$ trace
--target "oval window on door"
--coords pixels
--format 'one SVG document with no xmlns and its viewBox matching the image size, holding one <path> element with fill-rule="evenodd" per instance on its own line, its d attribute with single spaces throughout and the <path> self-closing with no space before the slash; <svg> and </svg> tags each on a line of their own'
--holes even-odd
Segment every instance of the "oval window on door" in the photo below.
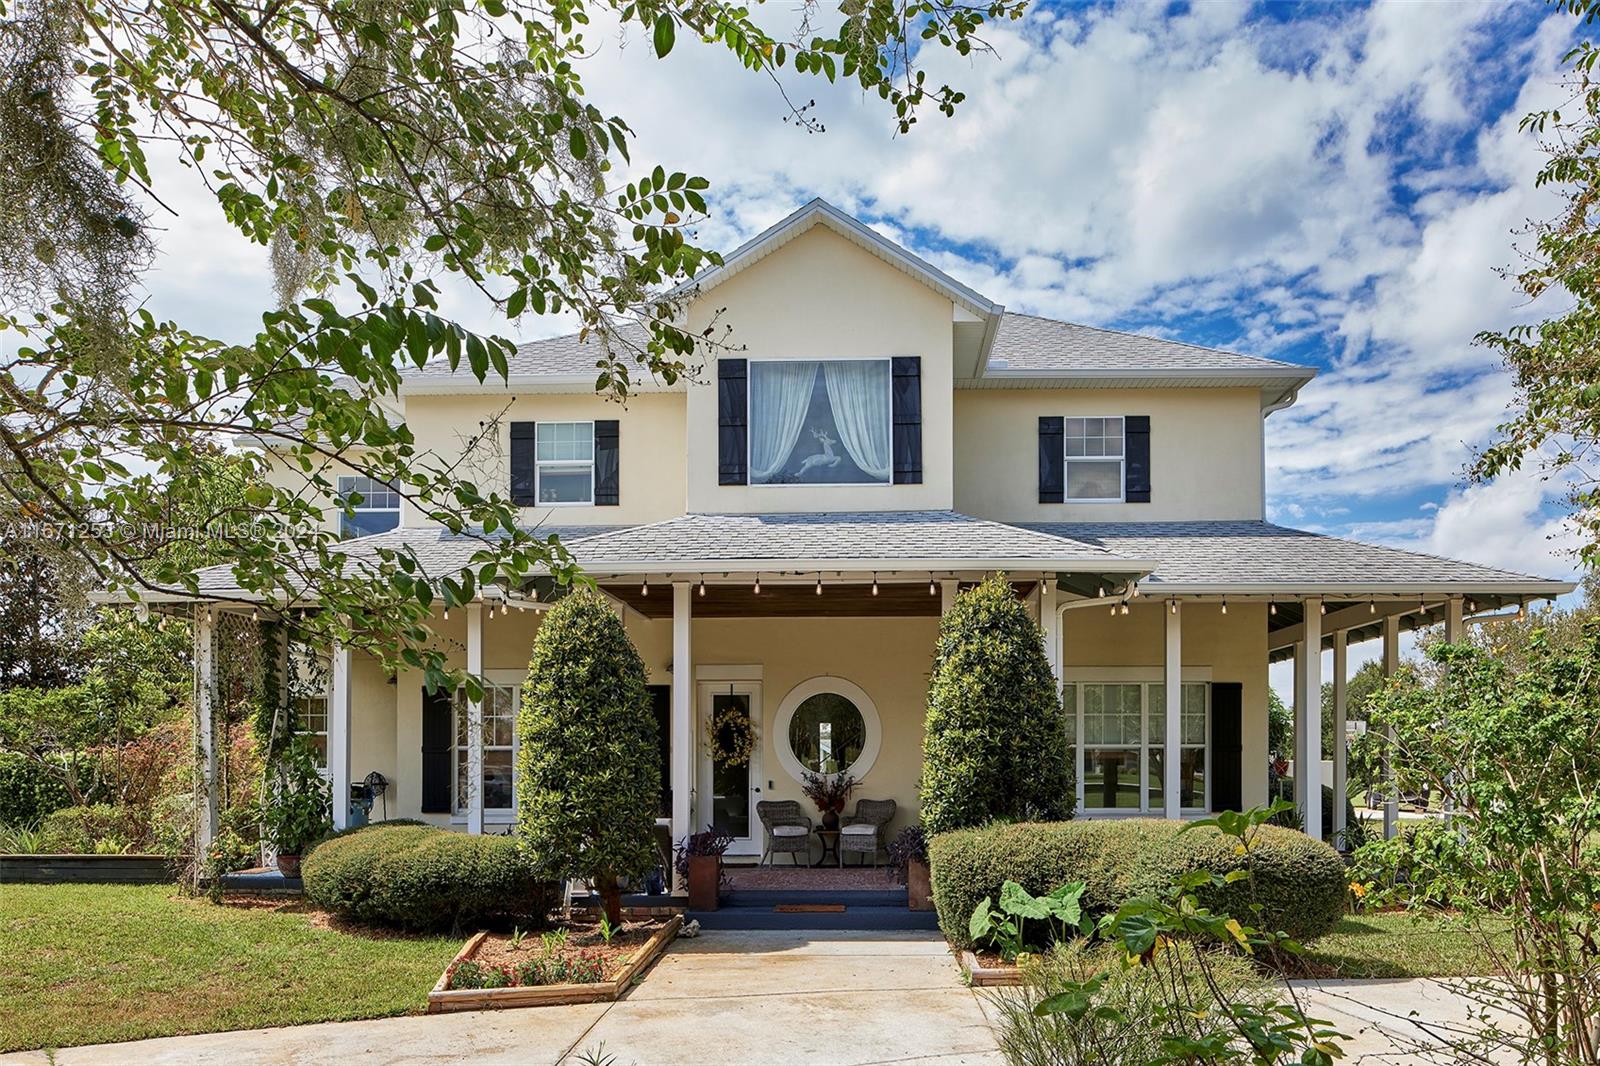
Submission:
<svg viewBox="0 0 1600 1066">
<path fill-rule="evenodd" d="M 774 746 L 786 771 L 798 781 L 808 774 L 834 775 L 847 772 L 861 780 L 874 762 L 881 743 L 881 726 L 874 703 L 860 687 L 841 678 L 824 676 L 810 679 L 793 688 L 780 705 L 775 722 L 778 741 Z"/>
</svg>

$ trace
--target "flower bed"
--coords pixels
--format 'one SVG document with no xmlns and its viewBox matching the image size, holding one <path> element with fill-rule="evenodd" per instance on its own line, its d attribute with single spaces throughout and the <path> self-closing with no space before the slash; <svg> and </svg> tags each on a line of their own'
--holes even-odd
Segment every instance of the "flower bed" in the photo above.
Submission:
<svg viewBox="0 0 1600 1066">
<path fill-rule="evenodd" d="M 597 926 L 581 925 L 520 937 L 480 932 L 471 938 L 445 971 L 429 996 L 429 1013 L 592 1002 L 615 999 L 654 961 L 677 934 L 682 916 L 674 916 L 663 921 L 625 923 L 608 942 Z"/>
</svg>

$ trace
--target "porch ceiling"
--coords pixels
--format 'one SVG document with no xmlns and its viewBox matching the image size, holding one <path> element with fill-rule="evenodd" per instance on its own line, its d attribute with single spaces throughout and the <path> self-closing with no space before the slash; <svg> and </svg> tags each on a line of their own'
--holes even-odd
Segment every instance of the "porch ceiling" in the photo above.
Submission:
<svg viewBox="0 0 1600 1066">
<path fill-rule="evenodd" d="M 816 584 L 774 583 L 763 582 L 757 594 L 752 583 L 704 585 L 705 593 L 692 595 L 692 617 L 697 618 L 783 617 L 937 617 L 941 612 L 941 595 L 929 593 L 928 583 L 879 583 L 876 596 L 871 583 L 824 583 L 821 595 L 816 594 Z M 673 602 L 671 586 L 652 585 L 647 596 L 642 583 L 601 583 L 601 589 L 640 614 L 653 619 L 672 618 Z M 1033 593 L 1037 582 L 1014 582 L 1013 588 L 1020 599 Z"/>
</svg>

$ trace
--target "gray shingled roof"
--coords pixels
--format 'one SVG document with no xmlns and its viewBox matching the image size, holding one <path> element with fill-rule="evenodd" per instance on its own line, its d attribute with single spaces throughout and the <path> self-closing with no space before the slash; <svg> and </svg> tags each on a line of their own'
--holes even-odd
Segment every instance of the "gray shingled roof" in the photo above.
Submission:
<svg viewBox="0 0 1600 1066">
<path fill-rule="evenodd" d="M 580 334 L 574 333 L 523 343 L 508 360 L 509 376 L 559 376 L 594 373 L 599 355 L 599 343 L 592 338 L 580 341 Z M 408 368 L 405 375 L 408 380 L 432 380 L 454 376 L 471 377 L 464 364 L 454 372 L 442 358 L 428 362 L 423 368 Z M 619 336 L 626 344 L 643 346 L 647 339 L 647 332 L 642 325 L 625 321 L 616 328 Z M 499 377 L 491 372 L 488 385 L 497 382 Z"/>
<path fill-rule="evenodd" d="M 998 328 L 990 357 L 991 370 L 1177 370 L 1219 370 L 1303 372 L 1308 368 L 1276 360 L 1201 347 L 1177 341 L 1059 321 L 1031 315 L 1006 312 Z"/>
<path fill-rule="evenodd" d="M 1488 590 L 1506 586 L 1529 586 L 1528 591 L 1565 592 L 1570 585 L 1476 564 L 1322 535 L 1258 521 L 1193 521 L 1140 523 L 1029 523 L 1028 528 L 1105 548 L 1120 555 L 1160 561 L 1146 585 L 1217 586 L 1231 590 L 1259 586 L 1356 589 L 1404 586 L 1408 591 L 1448 585 Z"/>
<path fill-rule="evenodd" d="M 748 515 L 694 514 L 584 539 L 572 545 L 580 565 L 594 567 L 643 563 L 662 565 L 769 561 L 776 566 L 816 562 L 903 561 L 909 564 L 989 560 L 1010 562 L 1033 561 L 1048 565 L 1076 561 L 1118 565 L 1124 561 L 1105 549 L 1067 538 L 948 511 L 913 511 L 905 512 L 815 513 Z"/>
</svg>

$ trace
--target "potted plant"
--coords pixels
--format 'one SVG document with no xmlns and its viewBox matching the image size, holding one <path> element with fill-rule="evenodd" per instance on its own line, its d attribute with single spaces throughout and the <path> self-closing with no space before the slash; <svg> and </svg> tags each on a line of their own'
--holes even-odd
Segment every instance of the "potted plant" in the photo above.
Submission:
<svg viewBox="0 0 1600 1066">
<path fill-rule="evenodd" d="M 689 910 L 717 910 L 722 872 L 722 857 L 733 841 L 732 835 L 709 825 L 704 831 L 692 834 L 679 843 L 675 851 L 675 868 L 687 883 Z"/>
<path fill-rule="evenodd" d="M 849 773 L 835 774 L 816 774 L 808 772 L 803 775 L 802 793 L 814 803 L 821 815 L 823 830 L 838 830 L 840 823 L 840 815 L 858 782 Z"/>
<path fill-rule="evenodd" d="M 276 848 L 278 869 L 284 877 L 299 877 L 301 855 L 332 830 L 332 807 L 328 784 L 319 771 L 313 749 L 302 740 L 295 739 L 286 747 L 279 765 L 276 784 L 262 812 L 262 836 Z"/>
<path fill-rule="evenodd" d="M 888 848 L 891 869 L 898 881 L 907 887 L 908 907 L 914 911 L 934 911 L 926 835 L 920 823 L 904 828 L 890 843 Z"/>
</svg>

